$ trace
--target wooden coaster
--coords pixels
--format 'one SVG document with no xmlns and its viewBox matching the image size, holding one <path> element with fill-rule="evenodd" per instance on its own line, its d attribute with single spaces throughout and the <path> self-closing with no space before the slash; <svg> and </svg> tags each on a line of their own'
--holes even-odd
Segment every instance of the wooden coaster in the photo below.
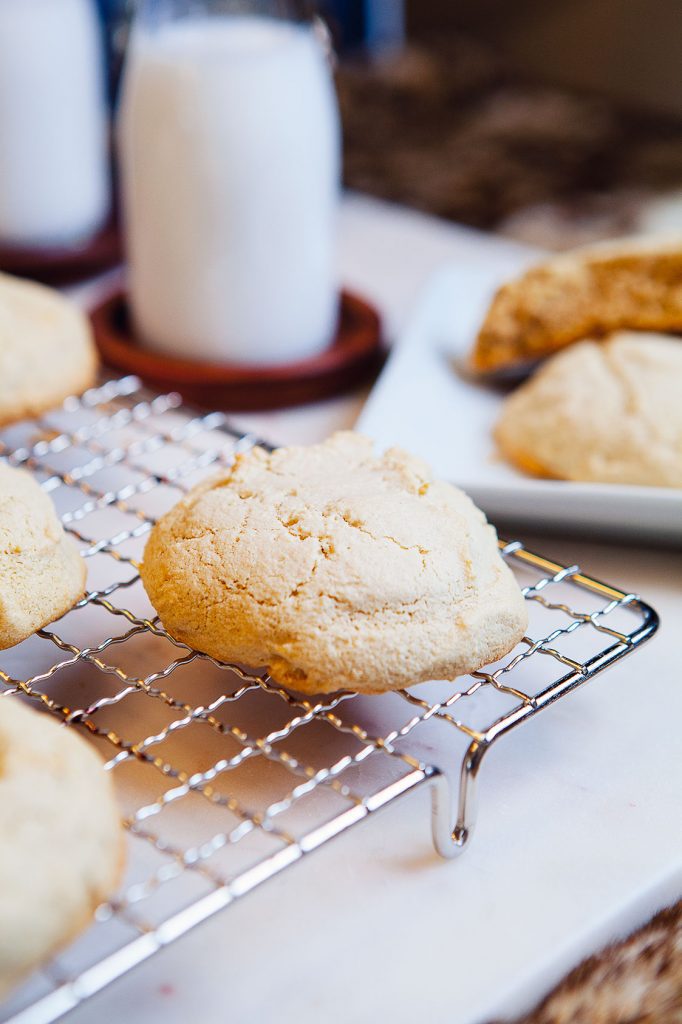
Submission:
<svg viewBox="0 0 682 1024">
<path fill-rule="evenodd" d="M 80 245 L 36 248 L 30 247 L 13 247 L 0 244 L 0 271 L 54 285 L 72 283 L 100 272 L 120 262 L 123 258 L 120 234 L 116 219 L 112 215 L 99 232 Z"/>
<path fill-rule="evenodd" d="M 250 366 L 196 361 L 158 354 L 142 347 L 133 335 L 125 292 L 119 290 L 90 312 L 96 343 L 104 363 L 120 372 L 135 374 L 157 390 L 179 392 L 186 400 L 209 408 L 245 411 L 274 409 L 306 403 L 333 396 L 350 389 L 376 374 L 383 364 L 386 354 L 382 342 L 380 318 L 376 310 L 360 297 L 345 291 L 341 293 L 339 325 L 336 338 L 324 352 L 312 358 L 278 366 Z"/>
</svg>

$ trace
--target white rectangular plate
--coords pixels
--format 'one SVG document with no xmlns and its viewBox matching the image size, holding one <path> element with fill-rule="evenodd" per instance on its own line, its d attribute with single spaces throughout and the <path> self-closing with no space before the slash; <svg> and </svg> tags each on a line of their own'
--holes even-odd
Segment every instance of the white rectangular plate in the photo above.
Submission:
<svg viewBox="0 0 682 1024">
<path fill-rule="evenodd" d="M 496 453 L 491 431 L 504 397 L 503 392 L 474 382 L 457 372 L 456 363 L 469 351 L 494 289 L 537 257 L 531 252 L 513 252 L 505 245 L 497 253 L 493 242 L 487 252 L 472 252 L 472 259 L 446 266 L 433 277 L 397 343 L 358 421 L 357 428 L 375 439 L 382 448 L 397 444 L 428 460 L 436 473 L 463 487 L 494 521 L 566 532 L 625 537 L 675 545 L 682 541 L 682 490 L 607 484 L 588 484 L 536 479 L 525 475 L 503 462 Z"/>
</svg>

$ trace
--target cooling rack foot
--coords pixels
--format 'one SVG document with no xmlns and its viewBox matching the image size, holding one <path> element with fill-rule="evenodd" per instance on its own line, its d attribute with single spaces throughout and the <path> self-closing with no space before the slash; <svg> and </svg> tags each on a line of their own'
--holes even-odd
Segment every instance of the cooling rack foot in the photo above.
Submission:
<svg viewBox="0 0 682 1024">
<path fill-rule="evenodd" d="M 477 779 L 484 755 L 489 745 L 474 740 L 470 745 L 461 765 L 459 791 L 456 808 L 456 818 L 454 813 L 455 799 L 452 783 L 445 774 L 440 773 L 433 775 L 431 788 L 432 802 L 432 831 L 434 844 L 438 853 L 445 858 L 451 859 L 461 854 L 469 843 L 475 823 L 477 808 Z"/>
</svg>

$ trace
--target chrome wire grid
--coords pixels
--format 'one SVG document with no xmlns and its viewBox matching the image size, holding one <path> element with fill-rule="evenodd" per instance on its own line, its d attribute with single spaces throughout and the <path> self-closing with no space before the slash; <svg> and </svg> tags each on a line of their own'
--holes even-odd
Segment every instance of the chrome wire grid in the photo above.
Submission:
<svg viewBox="0 0 682 1024">
<path fill-rule="evenodd" d="M 434 842 L 442 856 L 455 856 L 468 844 L 475 817 L 475 783 L 486 752 L 500 737 L 635 649 L 657 629 L 656 613 L 638 598 L 525 550 L 521 542 L 499 544 L 525 589 L 530 615 L 529 635 L 501 662 L 454 683 L 437 682 L 392 694 L 364 697 L 345 692 L 313 699 L 286 692 L 263 672 L 221 663 L 178 643 L 165 631 L 146 598 L 137 570 L 147 534 L 156 518 L 205 475 L 229 463 L 255 441 L 233 430 L 224 414 L 188 411 L 177 395 L 153 396 L 131 377 L 110 380 L 44 417 L 0 431 L 0 458 L 31 471 L 54 500 L 66 529 L 76 538 L 89 565 L 88 592 L 69 614 L 12 650 L 0 653 L 0 698 L 25 699 L 87 735 L 100 750 L 116 783 L 129 837 L 127 874 L 115 899 L 99 908 L 91 930 L 21 988 L 0 1011 L 0 1019 L 33 1024 L 54 1020 L 194 926 L 339 833 L 422 784 L 432 786 Z"/>
</svg>

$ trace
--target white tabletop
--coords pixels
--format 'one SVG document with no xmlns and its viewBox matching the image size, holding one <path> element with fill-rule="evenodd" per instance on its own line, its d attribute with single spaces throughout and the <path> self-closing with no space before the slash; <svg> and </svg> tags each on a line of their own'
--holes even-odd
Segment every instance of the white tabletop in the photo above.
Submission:
<svg viewBox="0 0 682 1024">
<path fill-rule="evenodd" d="M 524 1009 L 587 952 L 643 920 L 682 891 L 682 829 L 679 812 L 682 693 L 675 629 L 682 616 L 682 556 L 678 553 L 527 536 L 528 545 L 563 563 L 578 562 L 593 575 L 641 593 L 662 615 L 662 630 L 647 647 L 507 739 L 484 766 L 479 829 L 464 857 L 449 863 L 437 857 L 430 842 L 428 794 L 422 791 L 360 825 L 253 892 L 110 987 L 71 1016 L 72 1021 L 121 1020 L 171 1024 L 254 1021 L 305 1024 L 378 1020 L 472 1023 Z M 368 295 L 382 310 L 390 337 L 400 328 L 426 278 L 442 263 L 465 258 L 481 239 L 476 233 L 357 196 L 345 202 L 341 226 L 340 271 L 344 283 Z M 237 417 L 239 423 L 280 442 L 317 440 L 336 428 L 352 425 L 363 403 L 360 394 L 294 411 Z M 552 827 L 560 810 L 567 828 Z M 635 701 L 637 714 L 623 713 Z"/>
</svg>

